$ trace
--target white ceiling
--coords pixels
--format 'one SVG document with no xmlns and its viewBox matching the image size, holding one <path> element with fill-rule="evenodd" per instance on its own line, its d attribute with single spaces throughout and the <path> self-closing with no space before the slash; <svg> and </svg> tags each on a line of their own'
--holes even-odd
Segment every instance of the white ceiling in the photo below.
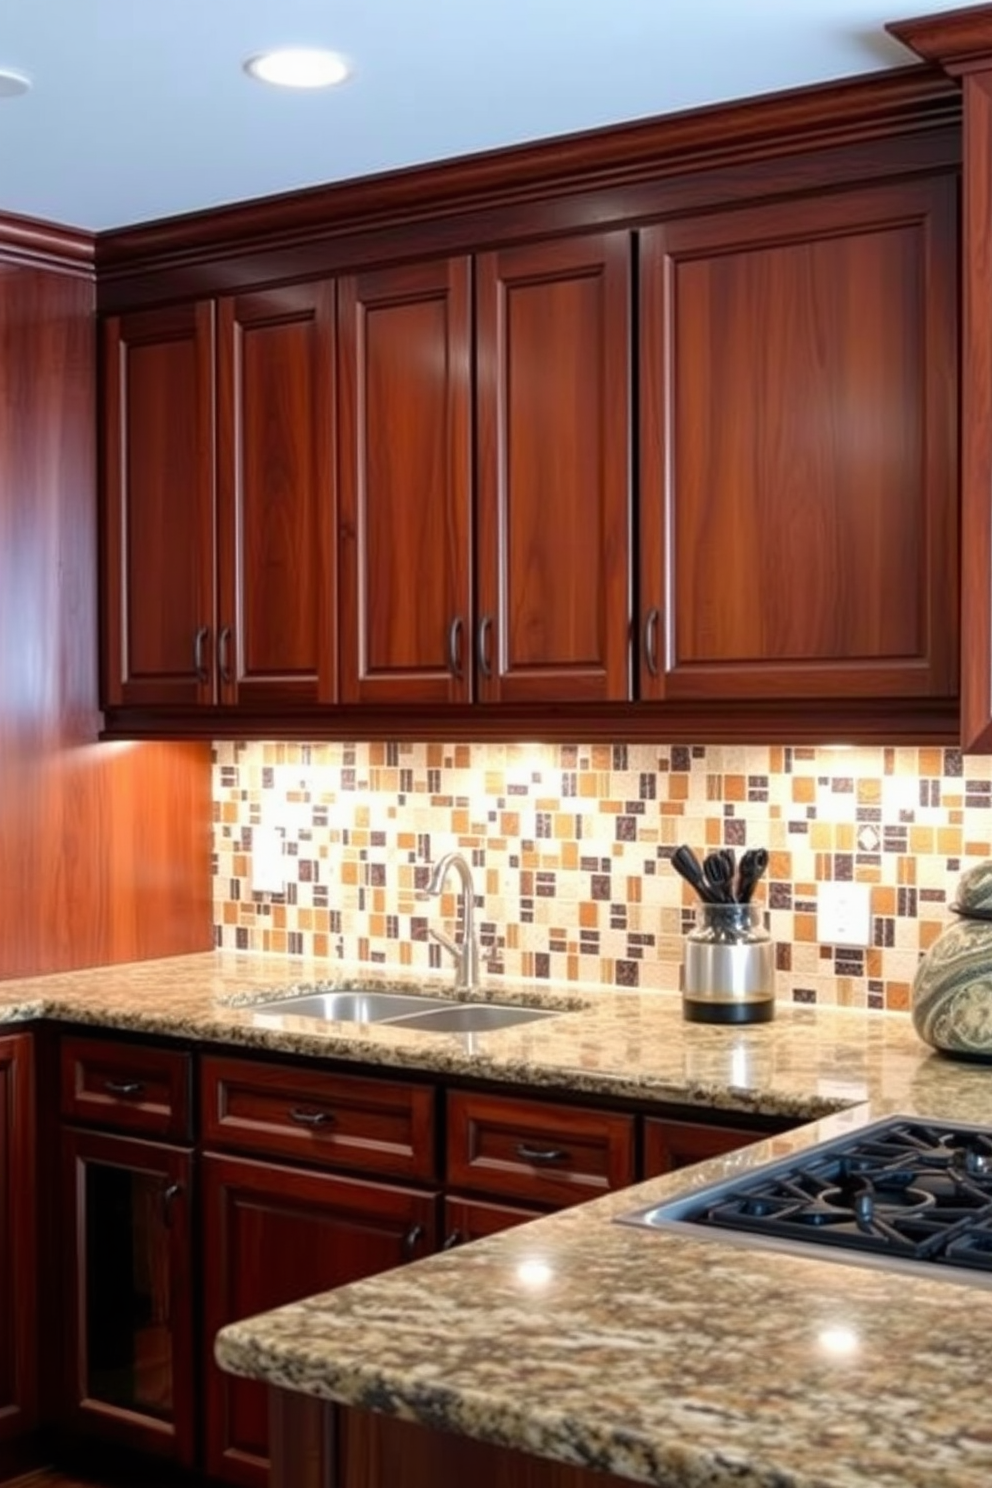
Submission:
<svg viewBox="0 0 992 1488">
<path fill-rule="evenodd" d="M 0 100 L 0 209 L 83 228 L 102 229 L 516 143 L 911 63 L 915 59 L 883 30 L 886 21 L 957 8 L 960 0 L 0 0 L 0 66 L 28 73 L 34 86 L 24 97 Z M 330 45 L 354 59 L 354 75 L 342 88 L 321 94 L 266 88 L 243 75 L 242 60 L 272 45 Z"/>
</svg>

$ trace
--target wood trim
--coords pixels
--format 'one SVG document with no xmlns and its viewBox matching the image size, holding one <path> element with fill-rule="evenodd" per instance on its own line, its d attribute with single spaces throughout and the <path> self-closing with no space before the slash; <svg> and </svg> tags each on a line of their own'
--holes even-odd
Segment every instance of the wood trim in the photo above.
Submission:
<svg viewBox="0 0 992 1488">
<path fill-rule="evenodd" d="M 657 741 L 699 743 L 739 742 L 744 736 L 754 743 L 869 744 L 957 745 L 961 737 L 957 699 L 902 699 L 878 698 L 792 701 L 785 698 L 759 701 L 598 704 L 539 706 L 384 708 L 316 708 L 301 712 L 222 709 L 110 709 L 105 716 L 104 739 L 220 739 L 393 740 L 475 742 L 527 738 L 539 742 Z"/>
<path fill-rule="evenodd" d="M 90 278 L 94 276 L 97 239 L 95 234 L 36 219 L 0 213 L 0 264 L 7 263 L 77 274 Z"/>
<path fill-rule="evenodd" d="M 870 179 L 947 164 L 931 155 L 956 150 L 961 98 L 950 80 L 919 65 L 850 81 L 810 87 L 420 167 L 238 204 L 100 235 L 96 243 L 102 313 L 146 304 L 378 266 L 433 255 L 452 255 L 482 246 L 616 225 L 646 213 L 697 209 L 712 201 L 759 198 L 768 161 L 777 161 L 777 191 L 794 173 L 805 189 L 837 179 Z M 527 206 L 523 222 L 514 210 Z"/>
<path fill-rule="evenodd" d="M 269 1389 L 269 1424 L 272 1455 L 269 1479 L 270 1488 L 334 1488 L 338 1480 L 335 1461 L 335 1409 L 330 1404 L 271 1385 Z"/>
<path fill-rule="evenodd" d="M 927 62 L 937 64 L 953 76 L 992 64 L 992 5 L 969 6 L 949 12 L 887 23 L 885 29 Z"/>
</svg>

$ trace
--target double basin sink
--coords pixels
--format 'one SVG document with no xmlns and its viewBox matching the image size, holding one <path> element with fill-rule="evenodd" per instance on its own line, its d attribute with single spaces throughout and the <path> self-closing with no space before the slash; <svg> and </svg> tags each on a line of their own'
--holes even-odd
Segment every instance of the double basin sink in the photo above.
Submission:
<svg viewBox="0 0 992 1488">
<path fill-rule="evenodd" d="M 491 1031 L 555 1016 L 560 1011 L 507 1004 L 458 1002 L 412 994 L 358 989 L 340 989 L 323 992 L 317 991 L 283 997 L 252 1005 L 252 1013 L 298 1017 L 321 1021 L 340 1021 L 364 1024 L 387 1024 L 392 1027 L 431 1032 L 469 1033 Z"/>
</svg>

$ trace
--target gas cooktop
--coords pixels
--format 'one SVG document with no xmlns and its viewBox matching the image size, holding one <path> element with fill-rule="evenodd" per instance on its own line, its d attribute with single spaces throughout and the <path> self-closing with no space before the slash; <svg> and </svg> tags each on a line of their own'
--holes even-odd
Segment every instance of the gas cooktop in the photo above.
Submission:
<svg viewBox="0 0 992 1488">
<path fill-rule="evenodd" d="M 911 1269 L 943 1267 L 947 1279 L 992 1281 L 992 1128 L 898 1116 L 862 1128 L 858 1131 L 665 1203 L 620 1216 L 618 1222 L 726 1239 L 740 1239 L 808 1255 L 807 1247 L 823 1247 L 833 1259 Z"/>
</svg>

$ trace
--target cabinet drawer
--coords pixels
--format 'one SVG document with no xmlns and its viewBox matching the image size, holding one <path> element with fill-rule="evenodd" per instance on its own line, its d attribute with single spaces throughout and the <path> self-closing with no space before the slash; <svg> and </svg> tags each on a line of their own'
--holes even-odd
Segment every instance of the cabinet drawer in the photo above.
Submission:
<svg viewBox="0 0 992 1488">
<path fill-rule="evenodd" d="M 768 1133 L 738 1128 L 705 1125 L 659 1118 L 646 1118 L 644 1125 L 644 1177 L 649 1178 L 718 1156 L 760 1140 Z"/>
<path fill-rule="evenodd" d="M 454 1091 L 448 1095 L 448 1183 L 450 1187 L 525 1198 L 547 1206 L 563 1206 L 591 1198 L 634 1181 L 634 1117 L 581 1107 Z"/>
<path fill-rule="evenodd" d="M 434 1091 L 429 1087 L 385 1079 L 371 1079 L 280 1064 L 207 1056 L 201 1060 L 203 1142 L 254 1153 L 291 1157 L 303 1162 L 430 1180 L 436 1175 Z"/>
<path fill-rule="evenodd" d="M 60 1111 L 65 1119 L 182 1141 L 191 1140 L 191 1055 L 182 1051 L 86 1037 L 64 1037 L 60 1046 Z"/>
</svg>

